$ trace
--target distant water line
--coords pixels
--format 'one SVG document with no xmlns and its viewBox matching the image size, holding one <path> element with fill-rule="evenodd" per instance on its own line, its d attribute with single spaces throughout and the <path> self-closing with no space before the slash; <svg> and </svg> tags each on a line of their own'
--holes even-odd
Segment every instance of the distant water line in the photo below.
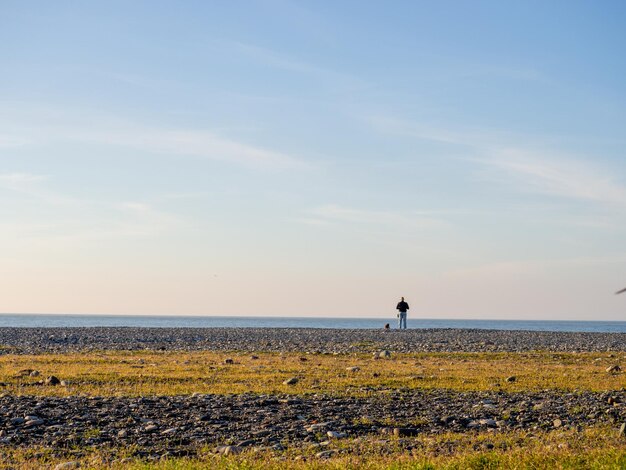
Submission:
<svg viewBox="0 0 626 470">
<path fill-rule="evenodd" d="M 380 329 L 387 323 L 396 328 L 396 318 L 339 318 L 317 317 L 252 317 L 202 316 L 92 315 L 33 314 L 0 314 L 0 327 L 152 327 L 175 328 L 309 328 L 366 329 Z M 542 321 L 520 320 L 473 320 L 409 318 L 407 327 L 424 329 L 437 328 L 486 329 L 509 330 L 552 331 L 575 332 L 615 332 L 626 333 L 626 322 L 620 321 Z"/>
</svg>

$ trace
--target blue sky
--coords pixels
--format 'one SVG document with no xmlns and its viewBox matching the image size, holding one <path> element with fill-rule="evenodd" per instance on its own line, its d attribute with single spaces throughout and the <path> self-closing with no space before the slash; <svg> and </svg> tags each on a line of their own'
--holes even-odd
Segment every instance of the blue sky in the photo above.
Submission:
<svg viewBox="0 0 626 470">
<path fill-rule="evenodd" d="M 411 315 L 433 318 L 625 319 L 626 298 L 611 293 L 626 285 L 626 84 L 626 5 L 622 2 L 322 2 L 276 1 L 222 2 L 0 2 L 0 281 L 4 287 L 0 312 L 247 315 L 391 316 L 398 297 L 404 295 L 412 305 Z"/>
</svg>

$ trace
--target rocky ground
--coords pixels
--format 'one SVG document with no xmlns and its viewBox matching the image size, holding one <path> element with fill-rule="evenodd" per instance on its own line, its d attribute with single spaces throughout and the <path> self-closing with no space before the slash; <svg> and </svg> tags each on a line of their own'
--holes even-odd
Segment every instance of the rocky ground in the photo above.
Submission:
<svg viewBox="0 0 626 470">
<path fill-rule="evenodd" d="M 552 391 L 529 393 L 425 391 L 390 391 L 359 398 L 231 395 L 227 396 L 205 395 L 148 398 L 26 397 L 5 396 L 0 398 L 0 445 L 28 446 L 41 445 L 62 449 L 90 446 L 137 446 L 138 454 L 155 456 L 192 454 L 201 446 L 233 446 L 237 450 L 249 446 L 280 450 L 285 443 L 323 448 L 334 440 L 362 436 L 376 436 L 380 439 L 450 431 L 473 432 L 522 429 L 531 430 L 560 428 L 581 430 L 585 426 L 611 423 L 617 430 L 626 417 L 625 408 L 626 392 L 587 393 L 560 393 Z"/>
<path fill-rule="evenodd" d="M 587 333 L 452 329 L 420 329 L 383 331 L 379 330 L 349 329 L 233 328 L 141 328 L 119 327 L 63 328 L 6 328 L 0 328 L 0 352 L 28 354 L 44 352 L 67 352 L 101 350 L 168 350 L 191 351 L 195 350 L 286 351 L 334 353 L 368 352 L 384 349 L 400 352 L 517 352 L 538 350 L 557 351 L 626 351 L 626 333 Z"/>
<path fill-rule="evenodd" d="M 78 449 L 88 446 L 135 450 L 138 457 L 159 458 L 165 455 L 191 455 L 204 446 L 235 453 L 245 448 L 280 449 L 284 446 L 300 446 L 328 453 L 335 440 L 357 437 L 372 437 L 378 441 L 422 434 L 495 432 L 513 430 L 533 430 L 569 429 L 575 432 L 590 426 L 611 425 L 618 431 L 626 419 L 626 391 L 594 392 L 455 392 L 441 389 L 427 391 L 379 388 L 364 389 L 354 397 L 336 397 L 325 395 L 206 395 L 147 397 L 71 397 L 0 396 L 0 448 L 42 446 L 59 450 Z M 517 352 L 541 350 L 560 352 L 573 351 L 626 351 L 626 334 L 439 329 L 398 331 L 309 329 L 145 328 L 0 328 L 0 354 L 60 353 L 101 350 L 245 351 L 347 353 L 387 350 L 398 352 Z"/>
</svg>

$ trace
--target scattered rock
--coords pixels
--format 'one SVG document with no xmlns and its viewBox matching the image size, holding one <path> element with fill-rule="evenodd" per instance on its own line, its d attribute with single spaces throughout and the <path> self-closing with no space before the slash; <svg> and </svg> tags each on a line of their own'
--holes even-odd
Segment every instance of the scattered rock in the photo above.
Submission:
<svg viewBox="0 0 626 470">
<path fill-rule="evenodd" d="M 327 431 L 327 436 L 330 438 L 334 439 L 338 439 L 345 438 L 346 436 L 346 434 L 341 432 L 333 431 Z"/>
<path fill-rule="evenodd" d="M 563 423 L 561 419 L 557 419 L 553 420 L 553 425 L 555 428 L 559 428 L 561 427 Z"/>
<path fill-rule="evenodd" d="M 225 364 L 234 364 L 234 360 L 231 358 L 227 358 L 223 361 L 224 363 Z"/>
<path fill-rule="evenodd" d="M 321 459 L 327 459 L 332 457 L 336 452 L 337 451 L 331 450 L 325 450 L 327 451 L 322 451 L 315 454 L 316 458 Z"/>
<path fill-rule="evenodd" d="M 357 372 L 361 369 L 357 366 L 353 366 L 351 367 L 347 367 L 346 370 L 350 372 Z"/>
<path fill-rule="evenodd" d="M 293 377 L 283 381 L 284 386 L 285 385 L 294 385 L 298 383 L 299 381 L 300 380 L 296 377 Z"/>
<path fill-rule="evenodd" d="M 76 461 L 69 461 L 67 462 L 61 463 L 55 466 L 53 470 L 66 470 L 75 469 L 80 467 L 80 462 Z"/>
<path fill-rule="evenodd" d="M 515 376 L 510 376 L 506 378 L 506 382 L 515 382 L 517 379 L 517 377 Z"/>
<path fill-rule="evenodd" d="M 393 434 L 398 437 L 402 437 L 415 436 L 419 434 L 419 430 L 415 428 L 398 428 L 398 427 L 393 429 Z"/>
<path fill-rule="evenodd" d="M 46 385 L 55 386 L 60 384 L 62 382 L 55 376 L 50 376 L 46 378 L 44 384 Z"/>
<path fill-rule="evenodd" d="M 377 357 L 383 359 L 387 359 L 391 358 L 391 352 L 388 350 L 383 350 L 378 353 Z"/>
<path fill-rule="evenodd" d="M 231 455 L 235 455 L 240 454 L 243 450 L 241 447 L 232 445 L 227 445 L 229 446 L 221 446 L 217 448 L 217 452 L 222 455 L 226 456 Z"/>
<path fill-rule="evenodd" d="M 620 372 L 621 371 L 621 367 L 618 365 L 613 365 L 608 367 L 607 366 L 606 371 L 607 373 L 616 374 Z"/>
</svg>

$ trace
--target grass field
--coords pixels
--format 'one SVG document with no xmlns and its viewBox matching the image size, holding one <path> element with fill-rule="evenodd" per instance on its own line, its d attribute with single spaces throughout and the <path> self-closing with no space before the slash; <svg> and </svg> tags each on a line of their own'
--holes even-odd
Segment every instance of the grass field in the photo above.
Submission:
<svg viewBox="0 0 626 470">
<path fill-rule="evenodd" d="M 255 359 L 249 354 L 227 354 L 211 352 L 182 353 L 178 352 L 119 352 L 74 354 L 0 355 L 0 380 L 4 385 L 0 390 L 16 395 L 65 395 L 80 394 L 104 396 L 180 395 L 194 393 L 289 393 L 293 394 L 322 393 L 358 396 L 385 389 L 446 389 L 462 391 L 479 390 L 521 391 L 551 389 L 600 391 L 620 389 L 626 385 L 625 375 L 607 373 L 605 368 L 624 359 L 624 353 L 441 353 L 394 355 L 391 359 L 375 359 L 369 355 L 336 355 L 257 354 Z M 52 374 L 68 384 L 64 387 L 41 386 L 39 382 Z M 294 376 L 300 379 L 297 385 L 283 385 L 283 380 Z M 38 370 L 39 376 L 31 376 L 19 371 Z M 509 376 L 516 376 L 515 382 L 506 382 Z M 225 359 L 232 359 L 232 364 L 225 363 Z M 348 370 L 352 367 L 359 367 L 356 371 Z"/>
<path fill-rule="evenodd" d="M 552 389 L 567 391 L 622 391 L 626 384 L 624 373 L 610 374 L 605 369 L 626 359 L 623 352 L 585 353 L 449 353 L 395 354 L 389 359 L 375 359 L 370 355 L 317 355 L 257 353 L 255 357 L 248 353 L 120 351 L 82 354 L 0 355 L 0 392 L 13 395 L 96 396 L 127 396 L 248 393 L 301 395 L 319 393 L 343 396 L 360 396 L 396 389 L 445 389 L 461 391 L 501 390 L 510 392 Z M 252 449 L 233 456 L 216 455 L 214 447 L 201 449 L 193 458 L 169 458 L 156 461 L 136 458 L 132 448 L 102 448 L 90 447 L 65 449 L 0 447 L 0 468 L 30 469 L 51 468 L 60 463 L 76 460 L 82 468 L 181 469 L 211 468 L 220 469 L 401 469 L 475 469 L 508 468 L 530 469 L 571 468 L 579 469 L 626 468 L 626 438 L 613 427 L 595 426 L 576 431 L 572 429 L 523 431 L 505 431 L 429 434 L 406 438 L 387 437 L 384 442 L 377 436 L 345 439 L 332 444 L 334 454 L 328 458 L 315 457 L 321 448 L 285 445 L 285 451 L 272 452 Z M 64 386 L 48 386 L 38 383 L 51 374 L 68 383 Z M 300 379 L 296 385 L 283 385 L 283 381 L 292 376 Z M 36 370 L 35 375 L 26 374 L 26 370 Z M 515 382 L 506 380 L 515 375 Z"/>
</svg>

